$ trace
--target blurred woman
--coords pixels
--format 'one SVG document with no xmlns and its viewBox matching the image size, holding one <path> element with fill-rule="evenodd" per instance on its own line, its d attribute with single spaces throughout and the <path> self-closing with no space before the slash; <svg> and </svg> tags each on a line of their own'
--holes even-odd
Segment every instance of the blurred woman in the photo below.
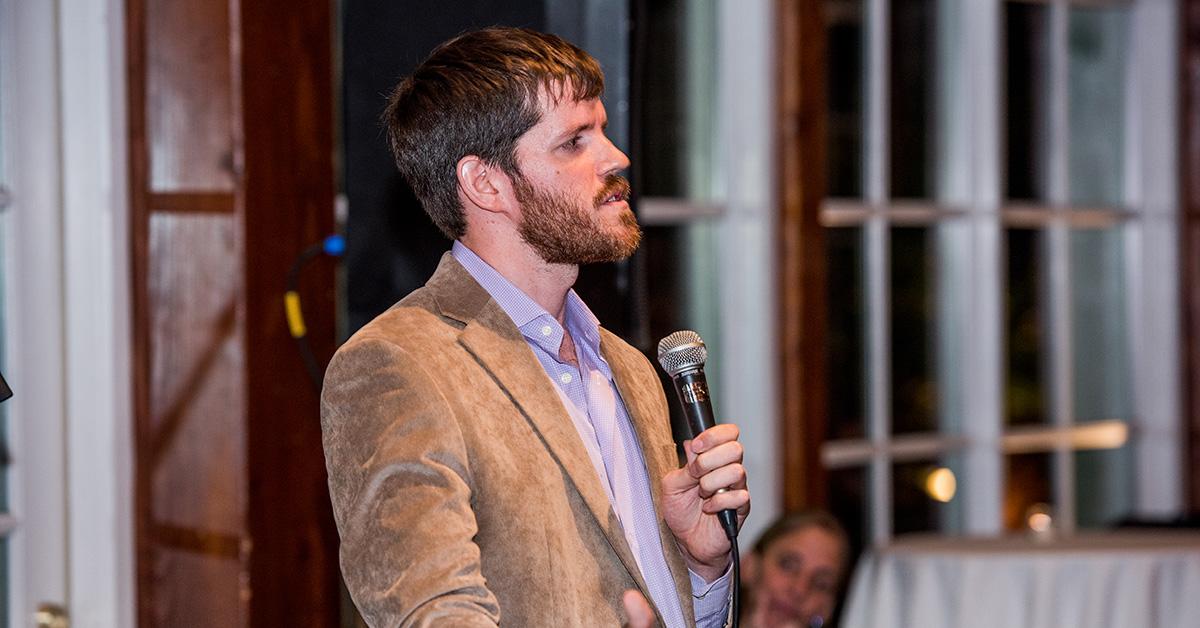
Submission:
<svg viewBox="0 0 1200 628">
<path fill-rule="evenodd" d="M 742 564 L 743 594 L 744 599 L 741 625 L 747 628 L 817 628 L 824 625 L 834 612 L 847 571 L 849 558 L 849 543 L 845 530 L 831 514 L 820 510 L 808 510 L 781 517 L 762 534 Z"/>
</svg>

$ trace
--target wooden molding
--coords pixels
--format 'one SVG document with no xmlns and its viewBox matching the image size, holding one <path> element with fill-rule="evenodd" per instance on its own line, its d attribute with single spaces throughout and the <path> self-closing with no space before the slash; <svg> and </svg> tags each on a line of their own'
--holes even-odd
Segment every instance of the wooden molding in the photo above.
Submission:
<svg viewBox="0 0 1200 628">
<path fill-rule="evenodd" d="M 825 269 L 824 237 L 819 220 L 820 204 L 824 195 L 825 115 L 824 27 L 819 0 L 780 0 L 776 3 L 777 43 L 777 98 L 776 112 L 779 209 L 778 236 L 778 334 L 781 355 L 780 402 L 780 458 L 783 462 L 782 501 L 785 510 L 826 505 L 826 481 L 818 454 L 827 426 Z"/>
</svg>

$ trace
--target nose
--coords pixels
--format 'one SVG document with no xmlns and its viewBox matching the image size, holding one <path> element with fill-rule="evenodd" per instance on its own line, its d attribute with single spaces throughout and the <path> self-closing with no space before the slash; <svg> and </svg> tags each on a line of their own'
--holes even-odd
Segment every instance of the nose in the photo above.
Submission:
<svg viewBox="0 0 1200 628">
<path fill-rule="evenodd" d="M 792 578 L 790 584 L 790 593 L 792 597 L 796 602 L 801 603 L 805 602 L 809 595 L 810 591 L 810 580 L 807 576 L 801 575 Z"/>
<path fill-rule="evenodd" d="M 630 167 L 631 163 L 627 155 L 622 151 L 605 135 L 604 138 L 604 144 L 605 154 L 602 162 L 603 166 L 601 174 L 605 176 L 623 171 Z"/>
</svg>

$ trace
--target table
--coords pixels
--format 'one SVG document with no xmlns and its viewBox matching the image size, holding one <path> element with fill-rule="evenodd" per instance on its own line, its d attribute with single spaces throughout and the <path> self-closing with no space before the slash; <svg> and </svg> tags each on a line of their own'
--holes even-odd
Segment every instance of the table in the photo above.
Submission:
<svg viewBox="0 0 1200 628">
<path fill-rule="evenodd" d="M 1200 628 L 1200 533 L 1171 530 L 1140 530 L 1076 535 L 1070 538 L 1041 541 L 1030 537 L 987 539 L 924 537 L 903 539 L 886 548 L 870 552 L 859 562 L 844 609 L 842 627 L 851 628 Z"/>
</svg>

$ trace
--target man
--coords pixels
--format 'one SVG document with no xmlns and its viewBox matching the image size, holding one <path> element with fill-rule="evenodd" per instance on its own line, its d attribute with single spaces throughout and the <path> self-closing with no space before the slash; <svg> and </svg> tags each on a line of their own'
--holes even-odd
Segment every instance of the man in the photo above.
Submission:
<svg viewBox="0 0 1200 628">
<path fill-rule="evenodd" d="M 619 174 L 630 162 L 604 135 L 603 76 L 594 58 L 559 38 L 523 29 L 493 28 L 465 34 L 438 47 L 392 94 L 384 119 L 397 163 L 435 224 L 456 242 L 428 283 L 359 331 L 341 348 L 329 366 L 322 398 L 322 422 L 331 496 L 342 542 L 341 561 L 345 580 L 358 608 L 371 625 L 526 626 L 610 626 L 654 620 L 667 627 L 722 625 L 728 610 L 730 548 L 714 513 L 732 507 L 744 520 L 750 505 L 736 425 L 718 425 L 685 446 L 688 462 L 678 469 L 663 390 L 647 359 L 601 327 L 571 288 L 581 263 L 617 260 L 633 254 L 641 235 L 627 201 L 629 186 Z"/>
</svg>

